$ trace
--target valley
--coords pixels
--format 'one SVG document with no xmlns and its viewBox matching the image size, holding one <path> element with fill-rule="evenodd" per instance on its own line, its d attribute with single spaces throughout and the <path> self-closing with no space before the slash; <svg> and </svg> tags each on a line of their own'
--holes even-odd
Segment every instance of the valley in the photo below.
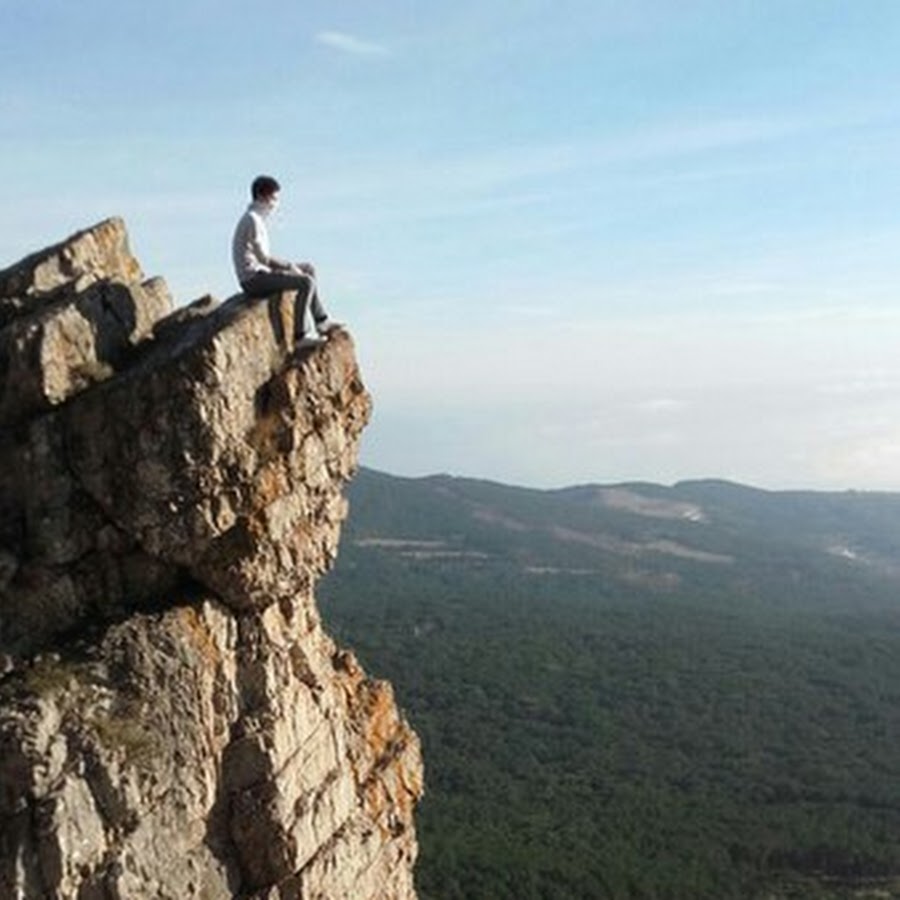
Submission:
<svg viewBox="0 0 900 900">
<path fill-rule="evenodd" d="M 338 565 L 321 587 L 323 613 L 340 640 L 356 647 L 369 671 L 390 679 L 424 746 L 427 791 L 418 816 L 421 853 L 416 875 L 422 900 L 525 898 L 836 898 L 894 896 L 900 865 L 900 614 L 896 560 L 900 558 L 900 496 L 881 494 L 770 493 L 721 482 L 576 488 L 539 491 L 444 476 L 405 480 L 364 469 L 350 486 L 351 509 Z"/>
</svg>

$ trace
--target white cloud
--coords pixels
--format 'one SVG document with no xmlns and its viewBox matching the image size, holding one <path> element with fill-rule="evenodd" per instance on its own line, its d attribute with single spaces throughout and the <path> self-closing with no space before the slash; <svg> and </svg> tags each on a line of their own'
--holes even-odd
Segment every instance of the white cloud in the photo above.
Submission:
<svg viewBox="0 0 900 900">
<path fill-rule="evenodd" d="M 896 397 L 900 388 L 900 372 L 882 369 L 869 371 L 861 371 L 853 373 L 846 373 L 843 378 L 828 382 L 820 386 L 819 390 L 823 395 L 864 397 L 887 394 Z"/>
<path fill-rule="evenodd" d="M 361 39 L 343 32 L 333 31 L 324 31 L 316 34 L 315 39 L 318 43 L 348 54 L 363 57 L 381 57 L 389 55 L 389 51 L 384 45 Z"/>
<path fill-rule="evenodd" d="M 686 409 L 687 404 L 682 400 L 671 397 L 662 397 L 651 398 L 637 402 L 634 407 L 639 412 L 651 415 L 679 413 Z"/>
<path fill-rule="evenodd" d="M 879 433 L 860 436 L 844 442 L 823 448 L 814 461 L 815 473 L 820 481 L 862 488 L 896 490 L 900 487 L 900 431 L 890 429 Z"/>
</svg>

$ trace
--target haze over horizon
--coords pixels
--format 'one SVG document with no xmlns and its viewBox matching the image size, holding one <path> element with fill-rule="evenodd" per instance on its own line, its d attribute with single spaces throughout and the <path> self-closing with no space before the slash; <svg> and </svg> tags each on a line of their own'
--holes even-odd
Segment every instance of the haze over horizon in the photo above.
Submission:
<svg viewBox="0 0 900 900">
<path fill-rule="evenodd" d="M 274 173 L 283 185 L 281 210 L 271 230 L 276 254 L 316 261 L 331 314 L 349 324 L 377 411 L 363 441 L 363 465 L 405 476 L 444 472 L 541 487 L 581 483 L 721 477 L 761 487 L 900 490 L 900 56 L 900 5 L 890 0 L 692 0 L 555 0 L 463 0 L 446 7 L 391 0 L 376 5 L 262 0 L 251 9 L 232 0 L 163 0 L 151 5 L 0 0 L 0 157 L 7 179 L 0 229 L 0 268 L 107 215 L 123 215 L 146 272 L 165 276 L 178 302 L 235 293 L 228 243 L 254 174 Z"/>
</svg>

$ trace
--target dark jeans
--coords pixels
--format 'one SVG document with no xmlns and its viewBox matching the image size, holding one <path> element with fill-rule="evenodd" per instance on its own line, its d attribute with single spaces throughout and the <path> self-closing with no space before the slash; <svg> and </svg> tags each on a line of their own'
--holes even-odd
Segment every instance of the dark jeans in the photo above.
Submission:
<svg viewBox="0 0 900 900">
<path fill-rule="evenodd" d="M 289 272 L 259 272 L 240 284 L 243 292 L 249 298 L 266 297 L 281 291 L 290 290 L 296 291 L 294 337 L 296 341 L 302 338 L 305 330 L 306 309 L 310 309 L 314 322 L 318 323 L 325 320 L 327 316 L 319 297 L 315 279 L 308 274 Z"/>
</svg>

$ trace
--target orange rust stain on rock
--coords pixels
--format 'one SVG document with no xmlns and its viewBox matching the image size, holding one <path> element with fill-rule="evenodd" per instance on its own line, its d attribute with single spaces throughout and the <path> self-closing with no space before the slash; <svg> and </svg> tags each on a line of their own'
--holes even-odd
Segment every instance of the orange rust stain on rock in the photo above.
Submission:
<svg viewBox="0 0 900 900">
<path fill-rule="evenodd" d="M 284 462 L 281 460 L 266 466 L 258 472 L 255 487 L 255 505 L 263 508 L 288 493 L 289 487 Z"/>
<path fill-rule="evenodd" d="M 415 805 L 423 794 L 424 786 L 417 740 L 410 730 L 404 725 L 390 747 L 388 756 L 381 758 L 364 784 L 361 792 L 363 803 L 367 811 L 386 836 L 397 831 L 398 825 L 402 830 L 412 824 Z"/>
<path fill-rule="evenodd" d="M 365 720 L 364 731 L 366 743 L 376 759 L 383 756 L 389 743 L 394 737 L 399 725 L 396 707 L 391 687 L 387 682 L 370 680 L 363 684 L 364 695 L 363 699 Z"/>
<path fill-rule="evenodd" d="M 190 606 L 179 610 L 178 617 L 180 622 L 184 627 L 185 634 L 202 659 L 211 666 L 216 667 L 222 662 L 220 650 L 213 640 L 198 611 Z"/>
</svg>

